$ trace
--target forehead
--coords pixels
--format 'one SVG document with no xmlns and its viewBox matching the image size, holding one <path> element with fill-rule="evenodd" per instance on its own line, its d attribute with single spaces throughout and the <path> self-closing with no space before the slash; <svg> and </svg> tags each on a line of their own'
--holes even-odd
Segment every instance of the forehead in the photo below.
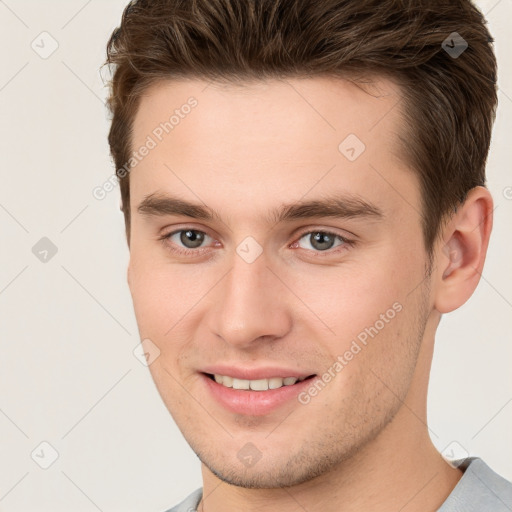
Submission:
<svg viewBox="0 0 512 512">
<path fill-rule="evenodd" d="M 164 81 L 151 86 L 142 97 L 133 124 L 132 150 L 136 151 L 146 145 L 152 147 L 130 173 L 130 186 L 135 203 L 154 191 L 180 191 L 181 195 L 191 197 L 194 192 L 206 194 L 215 190 L 220 199 L 241 202 L 265 198 L 275 202 L 288 195 L 296 199 L 314 188 L 318 192 L 332 190 L 333 186 L 360 193 L 366 189 L 370 194 L 378 183 L 382 189 L 383 179 L 388 181 L 388 190 L 395 179 L 410 180 L 408 195 L 415 196 L 417 183 L 413 174 L 399 157 L 399 136 L 401 125 L 401 98 L 399 88 L 392 82 L 383 78 L 363 88 L 347 80 L 329 77 L 257 81 L 238 85 L 214 83 L 191 79 Z"/>
<path fill-rule="evenodd" d="M 340 136 L 357 131 L 362 138 L 375 130 L 379 137 L 387 133 L 386 144 L 393 142 L 401 97 L 398 86 L 384 78 L 374 79 L 373 83 L 357 84 L 341 78 L 325 77 L 310 78 L 300 78 L 277 79 L 236 84 L 228 84 L 189 79 L 162 81 L 148 88 L 143 95 L 135 117 L 133 139 L 135 146 L 148 134 L 153 132 L 161 122 L 169 121 L 174 113 L 179 117 L 172 120 L 172 137 L 181 137 L 181 143 L 194 144 L 193 137 L 187 137 L 191 131 L 205 143 L 220 138 L 223 134 L 238 135 L 225 141 L 230 144 L 231 151 L 244 147 L 244 155 L 251 149 L 245 143 L 249 138 L 256 144 L 276 145 L 288 147 L 308 139 L 311 147 L 322 141 L 327 145 L 337 142 Z M 194 100 L 198 104 L 191 109 L 186 105 Z"/>
</svg>

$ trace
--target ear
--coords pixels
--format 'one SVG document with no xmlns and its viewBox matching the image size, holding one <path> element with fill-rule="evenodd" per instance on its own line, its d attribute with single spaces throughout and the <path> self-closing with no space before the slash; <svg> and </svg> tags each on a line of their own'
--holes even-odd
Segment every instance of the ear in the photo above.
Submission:
<svg viewBox="0 0 512 512">
<path fill-rule="evenodd" d="M 465 303 L 473 293 L 479 282 L 483 268 L 493 223 L 493 201 L 490 192 L 484 187 L 479 186 L 472 189 L 468 194 L 466 199 L 443 229 L 442 235 L 436 247 L 435 288 L 434 307 L 442 314 L 455 310 Z"/>
</svg>

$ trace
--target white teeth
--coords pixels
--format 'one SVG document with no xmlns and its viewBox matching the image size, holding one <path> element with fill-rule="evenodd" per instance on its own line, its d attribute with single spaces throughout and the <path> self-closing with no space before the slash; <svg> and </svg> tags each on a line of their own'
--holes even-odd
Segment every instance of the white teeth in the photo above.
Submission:
<svg viewBox="0 0 512 512">
<path fill-rule="evenodd" d="M 274 378 L 272 378 L 268 379 L 269 385 L 268 384 L 269 389 L 275 389 L 279 388 L 283 386 L 283 379 L 278 377 Z"/>
<path fill-rule="evenodd" d="M 233 380 L 232 385 L 233 389 L 238 389 L 240 390 L 245 389 L 245 390 L 249 389 L 250 385 L 250 381 L 248 380 L 233 378 Z"/>
<path fill-rule="evenodd" d="M 267 379 L 260 379 L 258 380 L 253 380 L 249 381 L 251 390 L 262 391 L 267 390 L 269 387 L 269 383 Z"/>
<path fill-rule="evenodd" d="M 233 378 L 233 377 L 214 374 L 214 378 L 217 383 L 229 388 L 240 390 L 245 390 L 264 391 L 270 389 L 277 389 L 283 386 L 287 386 L 295 384 L 298 381 L 303 381 L 307 377 L 289 377 L 283 378 L 279 377 L 275 377 L 268 379 L 264 379 L 250 380 Z"/>
</svg>

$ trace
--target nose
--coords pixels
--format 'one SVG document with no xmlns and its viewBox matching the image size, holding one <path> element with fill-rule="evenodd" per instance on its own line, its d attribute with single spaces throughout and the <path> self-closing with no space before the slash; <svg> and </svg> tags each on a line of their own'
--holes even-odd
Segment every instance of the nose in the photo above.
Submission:
<svg viewBox="0 0 512 512">
<path fill-rule="evenodd" d="M 209 324 L 214 334 L 222 338 L 226 343 L 238 348 L 247 349 L 258 346 L 264 341 L 268 342 L 284 336 L 292 327 L 292 317 L 288 302 L 289 298 L 286 293 L 286 288 L 276 275 L 276 271 L 268 268 L 264 252 L 255 262 L 248 263 L 235 254 L 232 267 L 219 285 L 215 299 L 216 304 L 210 311 L 211 318 Z"/>
</svg>

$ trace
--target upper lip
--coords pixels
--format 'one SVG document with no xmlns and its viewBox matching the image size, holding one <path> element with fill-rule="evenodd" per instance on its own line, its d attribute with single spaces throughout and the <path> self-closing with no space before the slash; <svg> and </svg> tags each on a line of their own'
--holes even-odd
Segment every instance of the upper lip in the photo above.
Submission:
<svg viewBox="0 0 512 512">
<path fill-rule="evenodd" d="M 283 378 L 290 377 L 307 377 L 315 374 L 315 372 L 287 368 L 276 366 L 269 366 L 254 368 L 245 367 L 241 365 L 234 366 L 220 365 L 214 365 L 205 367 L 201 370 L 203 373 L 234 377 L 238 379 L 250 380 L 269 379 L 275 377 L 279 377 Z"/>
</svg>

